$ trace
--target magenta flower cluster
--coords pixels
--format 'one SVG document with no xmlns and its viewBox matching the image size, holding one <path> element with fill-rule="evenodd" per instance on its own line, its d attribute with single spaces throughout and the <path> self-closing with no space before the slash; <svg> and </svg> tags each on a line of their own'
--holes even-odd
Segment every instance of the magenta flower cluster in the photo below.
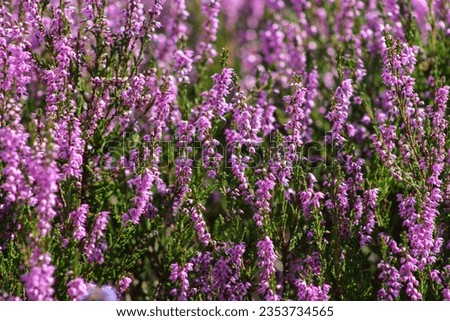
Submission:
<svg viewBox="0 0 450 321">
<path fill-rule="evenodd" d="M 449 94 L 450 1 L 344 0 L 127 0 L 9 0 L 0 2 L 0 300 L 450 300 L 450 159 Z"/>
</svg>

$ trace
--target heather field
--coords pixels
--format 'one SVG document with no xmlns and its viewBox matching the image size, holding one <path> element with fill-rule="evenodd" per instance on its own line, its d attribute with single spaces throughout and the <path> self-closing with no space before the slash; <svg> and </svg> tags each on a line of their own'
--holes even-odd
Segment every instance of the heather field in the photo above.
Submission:
<svg viewBox="0 0 450 321">
<path fill-rule="evenodd" d="M 0 0 L 0 300 L 450 300 L 450 130 L 449 123 L 450 59 L 450 0 Z"/>
</svg>

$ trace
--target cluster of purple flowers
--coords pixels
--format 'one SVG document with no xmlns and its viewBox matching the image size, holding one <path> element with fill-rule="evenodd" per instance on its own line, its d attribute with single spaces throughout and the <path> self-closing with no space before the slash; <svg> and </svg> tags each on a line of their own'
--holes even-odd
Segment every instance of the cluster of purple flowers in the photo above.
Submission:
<svg viewBox="0 0 450 321">
<path fill-rule="evenodd" d="M 450 5 L 449 1 L 343 0 L 331 4 L 323 0 L 105 0 L 65 1 L 11 0 L 0 3 L 0 291 L 0 299 L 51 300 L 116 300 L 122 298 L 196 300 L 308 300 L 351 299 L 409 300 L 450 299 L 450 186 L 449 87 L 448 48 L 450 44 Z"/>
</svg>

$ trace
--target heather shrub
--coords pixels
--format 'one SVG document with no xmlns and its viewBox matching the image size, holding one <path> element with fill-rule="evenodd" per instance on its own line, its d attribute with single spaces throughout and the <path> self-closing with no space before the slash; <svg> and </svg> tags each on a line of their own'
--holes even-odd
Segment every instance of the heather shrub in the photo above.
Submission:
<svg viewBox="0 0 450 321">
<path fill-rule="evenodd" d="M 443 0 L 364 0 L 247 0 L 84 0 L 9 0 L 0 3 L 0 298 L 7 300 L 450 300 L 450 144 L 448 120 L 450 24 L 450 2 Z"/>
</svg>

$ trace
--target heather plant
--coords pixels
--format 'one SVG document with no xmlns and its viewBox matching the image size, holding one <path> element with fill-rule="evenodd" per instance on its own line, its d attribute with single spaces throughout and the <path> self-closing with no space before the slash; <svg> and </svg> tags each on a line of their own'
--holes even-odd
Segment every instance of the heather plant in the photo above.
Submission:
<svg viewBox="0 0 450 321">
<path fill-rule="evenodd" d="M 450 179 L 449 94 L 450 2 L 443 0 L 228 0 L 43 0 L 0 1 L 0 299 L 17 300 L 450 300 Z"/>
</svg>

